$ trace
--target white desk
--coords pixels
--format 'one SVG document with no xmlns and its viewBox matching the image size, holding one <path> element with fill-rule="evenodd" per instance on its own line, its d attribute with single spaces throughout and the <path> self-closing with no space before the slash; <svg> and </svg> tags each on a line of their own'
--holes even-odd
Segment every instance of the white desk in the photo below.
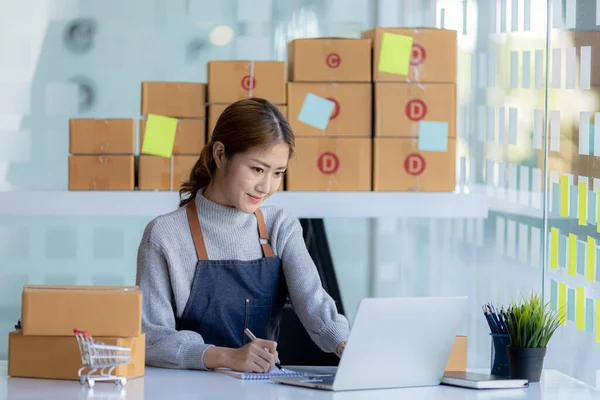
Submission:
<svg viewBox="0 0 600 400">
<path fill-rule="evenodd" d="M 365 391 L 332 392 L 294 387 L 265 382 L 241 381 L 225 375 L 213 372 L 190 371 L 147 368 L 145 377 L 129 381 L 125 389 L 120 389 L 112 383 L 98 382 L 92 390 L 74 381 L 61 381 L 7 377 L 7 361 L 0 361 L 0 400 L 11 399 L 131 399 L 148 400 L 161 399 L 174 400 L 197 399 L 253 399 L 260 400 L 331 399 L 341 400 L 352 399 L 358 400 L 417 399 L 421 400 L 440 399 L 454 400 L 485 399 L 584 400 L 600 399 L 600 391 L 596 391 L 585 385 L 556 371 L 544 371 L 542 382 L 530 385 L 529 389 L 509 390 L 477 391 L 445 386 Z"/>
</svg>

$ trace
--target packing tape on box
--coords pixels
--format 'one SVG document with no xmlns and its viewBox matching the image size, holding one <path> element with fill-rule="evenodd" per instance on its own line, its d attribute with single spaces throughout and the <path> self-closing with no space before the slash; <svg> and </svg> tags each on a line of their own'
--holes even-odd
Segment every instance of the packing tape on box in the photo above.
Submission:
<svg viewBox="0 0 600 400">
<path fill-rule="evenodd" d="M 411 66 L 414 72 L 414 82 L 411 82 L 410 77 L 410 72 L 408 76 L 407 74 L 406 81 L 409 83 L 416 83 L 418 87 L 424 91 L 425 89 L 422 84 L 420 80 L 420 75 L 421 69 L 420 64 L 416 66 L 412 65 L 412 53 L 411 55 Z M 413 50 L 414 48 L 415 38 L 419 37 L 420 31 L 417 27 L 413 28 L 413 35 L 412 33 L 413 41 Z"/>
</svg>

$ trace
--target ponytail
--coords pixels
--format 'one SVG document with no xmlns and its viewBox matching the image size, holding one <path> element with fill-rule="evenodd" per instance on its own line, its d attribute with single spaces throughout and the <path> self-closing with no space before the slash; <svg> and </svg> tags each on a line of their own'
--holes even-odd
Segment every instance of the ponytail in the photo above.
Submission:
<svg viewBox="0 0 600 400">
<path fill-rule="evenodd" d="M 199 158 L 190 172 L 189 180 L 183 183 L 179 191 L 180 199 L 179 207 L 182 207 L 194 200 L 198 191 L 207 186 L 210 182 L 211 178 L 216 166 L 213 156 L 213 141 L 204 146 L 202 150 Z"/>
</svg>

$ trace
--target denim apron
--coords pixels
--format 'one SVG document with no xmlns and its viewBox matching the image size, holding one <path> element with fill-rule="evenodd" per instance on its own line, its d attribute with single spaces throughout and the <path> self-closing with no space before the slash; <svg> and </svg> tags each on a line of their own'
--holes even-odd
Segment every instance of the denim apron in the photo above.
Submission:
<svg viewBox="0 0 600 400">
<path fill-rule="evenodd" d="M 198 259 L 189 297 L 181 317 L 178 321 L 177 329 L 194 331 L 200 334 L 206 343 L 224 347 L 239 348 L 251 341 L 243 332 L 248 327 L 257 338 L 277 341 L 279 334 L 279 325 L 281 314 L 287 295 L 287 288 L 281 265 L 281 259 L 275 256 L 269 242 L 269 237 L 262 212 L 258 209 L 254 213 L 257 219 L 259 238 L 264 258 L 250 261 L 230 260 L 209 260 L 195 203 L 194 200 L 187 205 L 187 216 Z"/>
</svg>

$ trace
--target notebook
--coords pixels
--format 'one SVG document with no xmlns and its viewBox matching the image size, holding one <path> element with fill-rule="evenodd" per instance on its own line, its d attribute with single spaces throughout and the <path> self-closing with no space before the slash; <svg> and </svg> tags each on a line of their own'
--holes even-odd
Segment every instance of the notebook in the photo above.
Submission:
<svg viewBox="0 0 600 400">
<path fill-rule="evenodd" d="M 441 382 L 443 384 L 475 389 L 497 389 L 520 388 L 524 388 L 528 387 L 528 380 L 524 379 L 513 379 L 484 374 L 467 372 L 445 372 Z"/>
<path fill-rule="evenodd" d="M 217 372 L 223 373 L 238 379 L 245 380 L 268 380 L 273 377 L 297 377 L 306 376 L 305 373 L 293 371 L 285 369 L 281 370 L 277 368 L 275 368 L 268 373 L 241 372 L 233 371 L 229 369 L 220 368 L 214 370 Z"/>
</svg>

